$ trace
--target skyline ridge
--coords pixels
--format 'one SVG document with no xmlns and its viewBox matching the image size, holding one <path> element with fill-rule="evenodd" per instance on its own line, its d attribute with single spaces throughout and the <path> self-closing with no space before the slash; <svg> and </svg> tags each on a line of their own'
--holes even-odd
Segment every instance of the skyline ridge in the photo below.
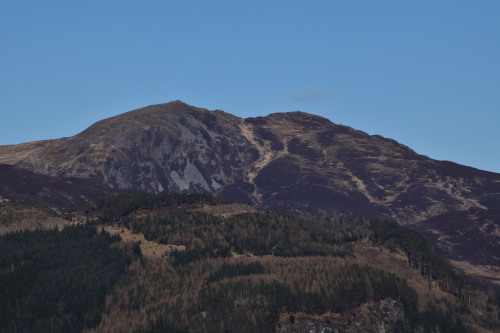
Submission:
<svg viewBox="0 0 500 333">
<path fill-rule="evenodd" d="M 480 168 L 473 165 L 462 164 L 462 163 L 453 160 L 439 159 L 434 158 L 424 153 L 419 153 L 412 147 L 405 144 L 394 138 L 375 133 L 376 134 L 371 134 L 363 129 L 355 128 L 351 126 L 335 122 L 333 120 L 321 115 L 310 112 L 299 110 L 276 112 L 272 112 L 266 115 L 261 115 L 253 117 L 240 117 L 237 115 L 221 109 L 215 109 L 211 110 L 206 108 L 192 105 L 180 99 L 172 100 L 171 101 L 144 106 L 131 110 L 122 112 L 99 120 L 91 124 L 79 132 L 73 134 L 68 136 L 49 138 L 10 144 L 0 146 L 12 146 L 47 141 L 69 138 L 73 137 L 84 132 L 96 124 L 109 119 L 119 117 L 125 114 L 131 113 L 153 107 L 171 104 L 173 105 L 178 104 L 204 110 L 211 112 L 219 111 L 241 119 L 246 119 L 259 118 L 282 114 L 301 113 L 324 119 L 335 125 L 338 125 L 350 128 L 354 130 L 359 131 L 371 136 L 379 136 L 383 138 L 395 141 L 396 143 L 407 147 L 416 153 L 423 156 L 431 158 L 438 161 L 449 162 L 483 171 L 500 174 L 500 172 Z"/>
</svg>

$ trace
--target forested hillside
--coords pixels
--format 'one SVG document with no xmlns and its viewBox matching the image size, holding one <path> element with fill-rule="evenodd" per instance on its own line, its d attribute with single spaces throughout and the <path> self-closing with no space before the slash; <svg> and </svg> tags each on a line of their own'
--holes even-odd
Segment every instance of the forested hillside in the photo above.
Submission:
<svg viewBox="0 0 500 333">
<path fill-rule="evenodd" d="M 98 233 L 94 227 L 86 226 L 65 227 L 62 231 L 56 229 L 18 232 L 10 233 L 0 238 L 0 320 L 2 332 L 78 332 L 85 328 L 91 328 L 99 324 L 106 294 L 110 293 L 115 284 L 131 262 L 131 251 L 123 246 L 111 246 L 121 240 L 118 236 L 112 236 L 104 232 Z"/>
<path fill-rule="evenodd" d="M 64 214 L 68 224 L 67 228 L 9 233 L 0 238 L 0 332 L 235 332 L 348 332 L 385 330 L 395 332 L 483 332 L 500 329 L 500 293 L 484 293 L 432 252 L 421 236 L 393 222 L 342 217 L 324 219 L 272 212 L 250 212 L 225 200 L 202 194 L 145 194 L 137 193 L 99 199 L 83 210 Z M 156 252 L 141 251 L 155 243 Z M 142 242 L 132 242 L 130 236 L 141 236 Z M 116 231 L 111 235 L 103 229 Z"/>
</svg>

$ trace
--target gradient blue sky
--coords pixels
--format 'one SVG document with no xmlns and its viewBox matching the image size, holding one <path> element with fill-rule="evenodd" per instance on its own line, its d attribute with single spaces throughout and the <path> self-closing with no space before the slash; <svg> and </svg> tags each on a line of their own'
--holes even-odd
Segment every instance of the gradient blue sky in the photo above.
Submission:
<svg viewBox="0 0 500 333">
<path fill-rule="evenodd" d="M 179 99 L 189 104 L 210 109 L 221 109 L 241 117 L 249 117 L 296 110 L 322 115 L 334 122 L 395 139 L 420 153 L 439 160 L 448 160 L 500 173 L 500 1 L 422 1 L 360 1 L 236 1 L 124 1 L 100 0 L 28 1 L 0 1 L 0 145 L 75 135 L 98 120 L 141 107 Z"/>
</svg>

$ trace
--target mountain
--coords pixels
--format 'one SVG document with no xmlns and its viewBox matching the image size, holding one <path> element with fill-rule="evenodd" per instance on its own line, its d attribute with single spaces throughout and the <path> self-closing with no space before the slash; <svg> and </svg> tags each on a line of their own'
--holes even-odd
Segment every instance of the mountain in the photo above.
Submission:
<svg viewBox="0 0 500 333">
<path fill-rule="evenodd" d="M 98 180 L 114 189 L 130 189 L 154 192 L 219 192 L 230 198 L 259 207 L 294 211 L 304 213 L 342 213 L 394 219 L 410 224 L 451 211 L 464 211 L 471 208 L 487 209 L 500 206 L 500 175 L 448 162 L 436 161 L 418 154 L 393 140 L 355 130 L 349 127 L 335 124 L 322 117 L 300 112 L 278 113 L 263 117 L 243 119 L 219 110 L 213 111 L 193 107 L 179 101 L 146 107 L 98 122 L 79 134 L 72 137 L 0 147 L 0 163 L 14 165 L 39 174 L 57 177 L 75 177 Z"/>
<path fill-rule="evenodd" d="M 165 104 L 149 106 L 97 122 L 84 131 L 72 137 L 6 146 L 0 146 L 0 164 L 10 165 L 38 179 L 34 184 L 46 190 L 24 190 L 14 174 L 0 179 L 1 196 L 16 201 L 24 198 L 20 193 L 32 193 L 25 200 L 43 197 L 43 203 L 54 206 L 62 205 L 59 198 L 68 198 L 60 186 L 71 187 L 70 199 L 63 204 L 79 203 L 75 189 L 83 189 L 83 200 L 113 192 L 132 190 L 155 192 L 200 192 L 221 194 L 226 198 L 262 209 L 294 212 L 309 215 L 347 215 L 396 220 L 405 225 L 412 225 L 424 234 L 433 247 L 447 258 L 476 268 L 488 265 L 494 267 L 481 277 L 495 284 L 500 255 L 500 234 L 486 232 L 482 222 L 474 222 L 468 217 L 473 211 L 498 226 L 498 214 L 492 213 L 500 208 L 500 174 L 484 171 L 450 162 L 430 159 L 393 140 L 336 124 L 322 117 L 302 112 L 277 113 L 262 117 L 243 119 L 219 110 L 211 111 L 175 101 Z M 466 250 L 475 244 L 492 244 L 487 250 L 476 253 Z M 462 236 L 471 228 L 478 231 L 473 239 Z M 440 250 L 456 248 L 457 241 L 461 244 L 461 250 Z M 44 195 L 48 190 L 52 195 Z"/>
</svg>

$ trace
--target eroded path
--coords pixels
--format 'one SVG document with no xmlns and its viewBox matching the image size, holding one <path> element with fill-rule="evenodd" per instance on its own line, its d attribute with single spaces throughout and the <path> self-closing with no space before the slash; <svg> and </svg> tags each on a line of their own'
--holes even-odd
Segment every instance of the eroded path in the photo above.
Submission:
<svg viewBox="0 0 500 333">
<path fill-rule="evenodd" d="M 261 170 L 274 160 L 286 154 L 285 150 L 277 152 L 270 148 L 270 144 L 268 143 L 261 144 L 255 137 L 251 126 L 244 123 L 240 124 L 241 133 L 248 141 L 259 153 L 259 158 L 254 164 L 251 170 L 248 171 L 247 177 L 249 183 L 255 185 L 255 179 Z M 256 185 L 256 189 L 253 194 L 257 199 L 261 200 L 261 194 L 258 193 Z"/>
</svg>

